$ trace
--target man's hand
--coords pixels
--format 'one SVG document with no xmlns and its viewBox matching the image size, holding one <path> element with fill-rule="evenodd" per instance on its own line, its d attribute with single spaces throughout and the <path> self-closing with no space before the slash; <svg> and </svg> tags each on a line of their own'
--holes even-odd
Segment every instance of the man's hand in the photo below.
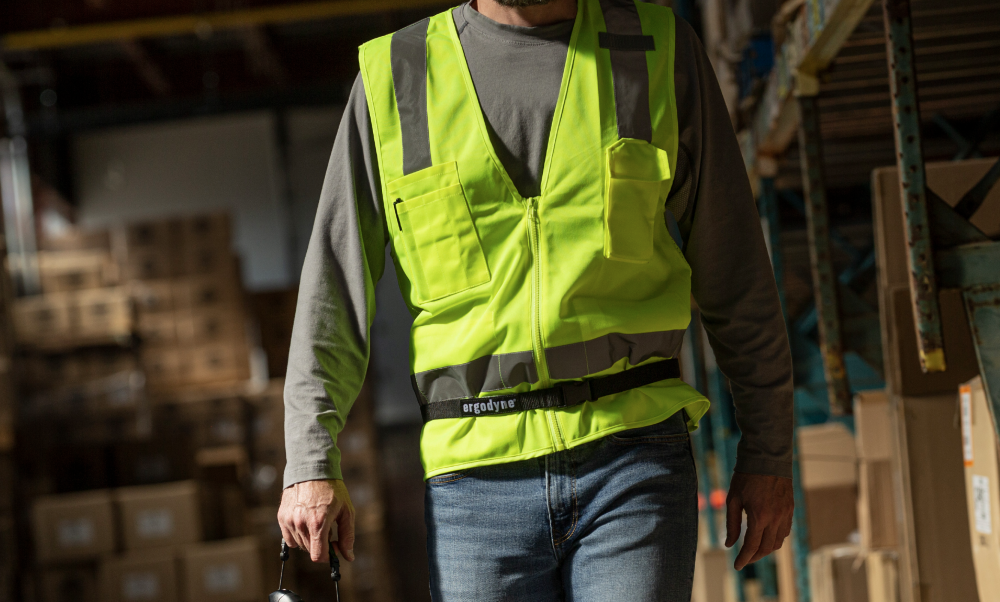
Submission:
<svg viewBox="0 0 1000 602">
<path fill-rule="evenodd" d="M 733 475 L 727 499 L 727 528 L 726 547 L 732 547 L 737 541 L 741 532 L 743 511 L 747 513 L 747 531 L 742 548 L 735 561 L 735 568 L 739 570 L 780 548 L 785 538 L 790 534 L 794 504 L 791 479 L 772 476 L 737 473 Z"/>
<path fill-rule="evenodd" d="M 329 562 L 328 551 L 332 525 L 336 523 L 338 539 L 334 544 L 337 551 L 348 561 L 353 561 L 354 530 L 355 512 L 343 480 L 320 480 L 300 482 L 283 491 L 277 518 L 285 541 L 291 548 L 299 547 L 309 551 L 313 562 Z"/>
</svg>

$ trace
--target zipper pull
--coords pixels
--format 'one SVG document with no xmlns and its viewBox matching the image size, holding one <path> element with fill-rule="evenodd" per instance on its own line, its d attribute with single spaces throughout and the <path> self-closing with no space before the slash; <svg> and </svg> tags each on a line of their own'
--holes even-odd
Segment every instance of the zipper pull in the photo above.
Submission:
<svg viewBox="0 0 1000 602">
<path fill-rule="evenodd" d="M 397 207 L 399 203 L 403 202 L 402 198 L 397 198 L 393 204 L 394 211 L 396 216 L 399 229 L 401 233 L 402 229 L 401 223 L 398 212 L 398 207 Z"/>
</svg>

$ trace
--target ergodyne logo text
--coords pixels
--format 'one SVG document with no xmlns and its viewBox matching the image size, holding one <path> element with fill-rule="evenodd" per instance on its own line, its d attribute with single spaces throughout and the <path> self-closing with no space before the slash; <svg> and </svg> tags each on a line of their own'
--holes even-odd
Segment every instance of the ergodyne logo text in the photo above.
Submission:
<svg viewBox="0 0 1000 602">
<path fill-rule="evenodd" d="M 491 400 L 484 402 L 463 403 L 462 410 L 463 414 L 468 415 L 493 414 L 504 412 L 516 411 L 516 398 L 509 398 L 507 399 Z"/>
</svg>

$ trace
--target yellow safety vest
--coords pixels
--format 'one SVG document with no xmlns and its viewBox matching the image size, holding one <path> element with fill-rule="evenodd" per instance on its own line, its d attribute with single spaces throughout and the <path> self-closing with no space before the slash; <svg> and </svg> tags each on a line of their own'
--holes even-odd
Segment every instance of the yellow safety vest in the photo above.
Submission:
<svg viewBox="0 0 1000 602">
<path fill-rule="evenodd" d="M 450 10 L 361 46 L 360 61 L 382 180 L 383 207 L 401 291 L 414 317 L 411 338 L 411 380 L 424 411 L 461 399 L 466 416 L 427 421 L 420 446 L 426 477 L 476 466 L 536 457 L 575 446 L 621 430 L 656 423 L 686 407 L 691 429 L 708 409 L 708 399 L 676 378 L 568 407 L 501 414 L 466 400 L 549 388 L 559 383 L 609 375 L 678 355 L 690 317 L 690 267 L 669 232 L 664 214 L 677 155 L 678 131 L 673 83 L 674 15 L 668 8 L 626 0 L 580 0 L 548 143 L 539 196 L 526 199 L 519 194 L 493 148 Z"/>
</svg>

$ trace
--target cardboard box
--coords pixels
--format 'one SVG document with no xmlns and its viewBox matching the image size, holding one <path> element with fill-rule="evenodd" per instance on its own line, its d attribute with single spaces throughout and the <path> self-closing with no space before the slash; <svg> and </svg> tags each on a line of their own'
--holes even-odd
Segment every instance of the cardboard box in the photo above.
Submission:
<svg viewBox="0 0 1000 602">
<path fill-rule="evenodd" d="M 868 584 L 864 561 L 859 561 L 861 552 L 859 547 L 851 545 L 826 546 L 812 552 L 809 556 L 810 584 L 813 602 L 868 602 Z"/>
<path fill-rule="evenodd" d="M 140 315 L 167 312 L 174 310 L 173 295 L 173 284 L 171 280 L 132 281 L 129 286 L 130 293 Z"/>
<path fill-rule="evenodd" d="M 144 344 L 162 346 L 176 345 L 178 340 L 176 318 L 174 313 L 170 312 L 160 313 L 142 313 L 138 315 L 136 331 L 141 340 Z"/>
<path fill-rule="evenodd" d="M 187 350 L 179 347 L 146 347 L 141 350 L 141 363 L 145 372 L 147 381 L 147 387 L 153 390 L 163 390 L 183 384 L 190 380 L 192 367 L 191 357 Z"/>
<path fill-rule="evenodd" d="M 219 308 L 231 311 L 237 307 L 242 313 L 242 291 L 235 274 L 224 273 L 207 276 L 194 276 L 173 280 L 172 291 L 175 309 L 214 309 Z"/>
<path fill-rule="evenodd" d="M 130 337 L 132 329 L 132 314 L 130 300 L 126 289 L 122 287 L 81 291 L 74 294 L 76 318 L 74 326 L 74 337 L 82 340 L 99 339 L 116 339 Z"/>
<path fill-rule="evenodd" d="M 898 167 L 892 166 L 874 170 L 872 174 L 873 207 L 875 215 L 875 233 L 880 285 L 886 287 L 908 286 L 907 247 L 905 240 L 905 224 L 900 195 Z M 925 168 L 927 187 L 939 195 L 944 201 L 953 206 L 963 197 L 997 161 L 994 157 L 955 162 L 926 163 Z M 1000 236 L 1000 188 L 995 187 L 987 196 L 983 204 L 970 222 L 992 238 Z"/>
<path fill-rule="evenodd" d="M 998 458 L 998 441 L 990 405 L 981 377 L 977 377 L 960 388 L 960 395 L 963 453 L 968 521 L 976 579 L 980 600 L 1000 600 L 1000 462 Z"/>
<path fill-rule="evenodd" d="M 297 296 L 297 288 L 253 293 L 249 297 L 251 312 L 259 327 L 261 344 L 268 356 L 268 373 L 273 376 L 283 376 L 286 371 Z"/>
<path fill-rule="evenodd" d="M 857 529 L 857 458 L 854 438 L 842 423 L 827 423 L 798 428 L 798 446 L 801 480 L 805 495 L 809 532 L 810 551 L 823 546 L 847 542 L 852 532 Z"/>
<path fill-rule="evenodd" d="M 897 168 L 893 166 L 874 170 L 872 176 L 875 242 L 878 271 L 880 313 L 882 318 L 884 363 L 888 391 L 894 394 L 911 396 L 953 393 L 959 385 L 975 376 L 977 364 L 959 291 L 941 291 L 940 299 L 945 355 L 948 371 L 940 373 L 924 374 L 919 367 L 914 323 L 909 298 L 909 270 L 907 266 L 908 247 L 905 238 L 905 223 L 901 200 Z M 954 162 L 925 164 L 927 186 L 953 207 L 992 166 L 996 159 L 991 158 Z M 990 237 L 1000 236 L 1000 188 L 995 188 L 987 196 L 983 204 L 970 221 Z"/>
<path fill-rule="evenodd" d="M 18 298 L 13 301 L 12 316 L 16 339 L 20 343 L 28 345 L 43 345 L 56 341 L 63 341 L 73 337 L 73 321 L 72 300 L 66 293 L 56 295 L 41 295 Z"/>
<path fill-rule="evenodd" d="M 961 291 L 954 289 L 942 290 L 939 295 L 945 355 L 947 368 L 946 372 L 923 373 L 920 366 L 909 289 L 896 287 L 886 292 L 886 306 L 882 313 L 883 325 L 883 342 L 888 391 L 907 396 L 915 396 L 954 392 L 960 384 L 974 377 L 978 372 L 978 365 Z"/>
<path fill-rule="evenodd" d="M 46 294 L 99 288 L 116 284 L 118 279 L 118 269 L 108 251 L 80 251 L 62 252 L 42 251 L 37 254 L 39 274 L 42 290 Z"/>
<path fill-rule="evenodd" d="M 700 550 L 696 557 L 693 588 L 691 602 L 735 602 L 736 597 L 732 585 L 730 573 L 731 573 L 728 551 L 720 548 Z"/>
<path fill-rule="evenodd" d="M 87 251 L 101 251 L 110 252 L 111 248 L 110 233 L 107 229 L 86 229 L 74 228 L 55 236 L 43 236 L 39 238 L 39 249 L 46 251 L 66 252 Z"/>
<path fill-rule="evenodd" d="M 127 550 L 139 550 L 192 543 L 200 540 L 202 531 L 199 513 L 198 487 L 193 480 L 174 483 L 124 488 L 115 491 L 115 498 L 121 514 L 123 542 Z"/>
<path fill-rule="evenodd" d="M 897 556 L 895 552 L 884 550 L 874 550 L 867 553 L 865 557 L 865 568 L 867 576 L 868 592 L 868 602 L 899 602 L 899 580 L 897 564 Z"/>
<path fill-rule="evenodd" d="M 36 560 L 42 564 L 93 559 L 114 551 L 116 542 L 111 493 L 105 489 L 91 492 L 40 497 L 34 503 L 32 513 Z"/>
<path fill-rule="evenodd" d="M 96 602 L 100 599 L 98 595 L 98 580 L 94 571 L 87 568 L 66 568 L 62 569 L 52 569 L 41 571 L 38 575 L 37 586 L 41 602 Z"/>
<path fill-rule="evenodd" d="M 247 347 L 238 345 L 234 343 L 216 343 L 196 346 L 188 350 L 191 358 L 192 366 L 191 380 L 198 383 L 246 380 L 250 378 L 249 351 Z"/>
<path fill-rule="evenodd" d="M 897 503 L 895 494 L 891 460 L 861 460 L 858 499 L 858 525 L 862 547 L 867 550 L 894 550 L 899 545 Z"/>
<path fill-rule="evenodd" d="M 796 580 L 797 570 L 796 572 L 793 537 L 792 534 L 774 554 L 777 577 L 778 602 L 798 602 L 799 596 Z"/>
<path fill-rule="evenodd" d="M 246 518 L 245 487 L 249 469 L 249 462 L 245 447 L 242 444 L 200 449 L 196 454 L 197 475 L 202 493 L 201 502 L 201 510 L 206 534 L 209 539 L 219 539 L 240 537 L 246 534 Z"/>
<path fill-rule="evenodd" d="M 234 342 L 245 346 L 245 326 L 243 312 L 234 312 L 223 308 L 215 309 L 190 310 L 178 313 L 176 320 L 176 324 L 178 340 L 183 344 L 194 343 L 202 344 L 223 342 L 224 343 Z"/>
<path fill-rule="evenodd" d="M 226 248 L 231 247 L 231 220 L 228 213 L 221 212 L 204 214 L 189 217 L 183 220 L 182 227 L 183 245 L 195 244 L 212 244 Z"/>
<path fill-rule="evenodd" d="M 858 522 L 862 548 L 866 550 L 886 549 L 891 550 L 898 546 L 898 505 L 892 472 L 893 436 L 892 414 L 887 394 L 883 391 L 868 391 L 856 395 L 854 406 L 856 440 L 859 465 Z"/>
<path fill-rule="evenodd" d="M 116 486 L 136 486 L 194 479 L 194 452 L 190 440 L 190 435 L 181 432 L 142 441 L 116 442 L 114 450 Z"/>
<path fill-rule="evenodd" d="M 232 271 L 235 265 L 235 259 L 227 240 L 224 246 L 214 241 L 209 240 L 190 243 L 184 248 L 182 257 L 183 265 L 182 270 L 185 275 L 203 275 L 222 274 Z"/>
<path fill-rule="evenodd" d="M 175 602 L 179 600 L 177 591 L 178 579 L 174 549 L 167 548 L 160 550 L 147 550 L 117 558 L 107 558 L 101 563 L 100 576 L 101 602 Z"/>
<path fill-rule="evenodd" d="M 177 248 L 183 229 L 184 223 L 178 219 L 160 219 L 130 223 L 115 232 L 116 237 L 120 237 L 121 241 L 115 241 L 123 246 L 126 251 L 131 252 L 160 249 L 171 250 Z"/>
<path fill-rule="evenodd" d="M 236 397 L 225 397 L 188 403 L 179 407 L 180 415 L 179 420 L 184 423 L 183 428 L 192 433 L 194 447 L 199 448 L 235 445 L 246 446 L 248 442 L 248 430 L 251 410 L 243 399 Z"/>
<path fill-rule="evenodd" d="M 237 539 L 191 545 L 184 547 L 181 555 L 185 586 L 185 602 L 255 602 L 259 599 L 262 586 L 260 580 L 261 569 L 260 562 L 260 553 L 257 541 L 253 536 Z"/>
<path fill-rule="evenodd" d="M 895 457 L 893 475 L 898 480 L 903 502 L 900 535 L 900 564 L 901 594 L 904 600 L 919 597 L 920 602 L 976 602 L 978 598 L 969 529 L 969 522 L 965 491 L 962 443 L 959 415 L 958 394 L 915 397 L 891 397 L 899 451 Z"/>
<path fill-rule="evenodd" d="M 177 260 L 172 249 L 164 248 L 129 250 L 122 262 L 123 277 L 127 280 L 155 280 L 173 277 L 178 273 Z"/>
<path fill-rule="evenodd" d="M 798 432 L 798 447 L 802 487 L 807 490 L 824 488 L 856 485 L 857 481 L 856 465 L 857 459 L 854 437 L 842 423 L 831 422 L 812 426 L 799 427 Z"/>
</svg>

